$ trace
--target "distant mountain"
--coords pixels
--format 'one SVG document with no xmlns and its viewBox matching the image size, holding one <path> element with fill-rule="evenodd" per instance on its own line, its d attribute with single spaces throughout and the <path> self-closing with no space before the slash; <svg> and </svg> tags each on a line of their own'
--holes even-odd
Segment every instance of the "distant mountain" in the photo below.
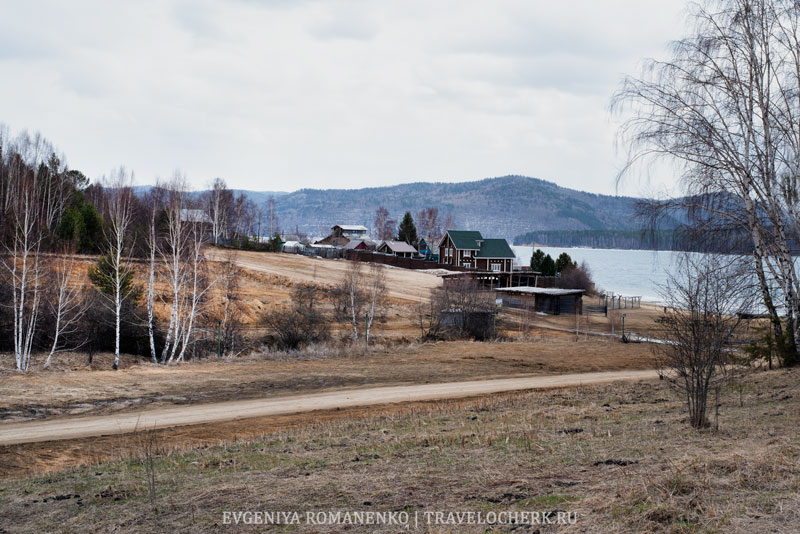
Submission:
<svg viewBox="0 0 800 534">
<path fill-rule="evenodd" d="M 593 194 L 561 187 L 551 182 L 522 176 L 506 176 L 469 182 L 453 183 L 439 183 L 419 182 L 386 187 L 355 189 L 303 189 L 283 195 L 274 194 L 281 228 L 287 231 L 297 230 L 310 235 L 325 235 L 334 224 L 360 224 L 373 229 L 376 208 L 383 205 L 398 222 L 407 210 L 415 216 L 417 212 L 427 207 L 437 207 L 442 220 L 449 211 L 454 215 L 458 229 L 480 230 L 487 237 L 502 237 L 512 240 L 517 236 L 531 231 L 552 230 L 631 230 L 639 228 L 633 214 L 636 198 Z M 256 202 L 262 204 L 268 195 L 259 192 L 243 191 Z"/>
</svg>

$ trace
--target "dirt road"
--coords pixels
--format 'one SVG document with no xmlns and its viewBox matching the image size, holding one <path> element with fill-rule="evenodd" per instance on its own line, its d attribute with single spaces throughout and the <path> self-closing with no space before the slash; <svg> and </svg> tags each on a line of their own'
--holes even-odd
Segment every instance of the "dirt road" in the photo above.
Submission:
<svg viewBox="0 0 800 534">
<path fill-rule="evenodd" d="M 632 370 L 558 375 L 402 386 L 378 387 L 302 395 L 275 399 L 257 399 L 161 408 L 116 415 L 68 418 L 7 424 L 0 424 L 0 446 L 4 445 L 73 439 L 104 435 L 129 433 L 137 430 L 201 424 L 266 416 L 418 401 L 459 398 L 511 391 L 573 386 L 624 380 L 642 380 L 655 378 L 657 374 L 652 370 Z"/>
</svg>

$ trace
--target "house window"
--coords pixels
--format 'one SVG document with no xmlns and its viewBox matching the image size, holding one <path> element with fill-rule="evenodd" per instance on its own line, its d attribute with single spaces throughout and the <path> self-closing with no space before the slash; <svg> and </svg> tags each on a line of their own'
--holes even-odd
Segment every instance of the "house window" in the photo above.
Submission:
<svg viewBox="0 0 800 534">
<path fill-rule="evenodd" d="M 464 252 L 464 256 L 467 257 L 471 257 L 471 250 L 467 250 Z"/>
<path fill-rule="evenodd" d="M 470 262 L 466 262 L 462 265 L 466 268 L 472 268 L 472 263 Z"/>
<path fill-rule="evenodd" d="M 492 264 L 491 265 L 491 270 L 495 272 L 499 272 L 501 269 L 501 264 L 494 263 Z"/>
</svg>

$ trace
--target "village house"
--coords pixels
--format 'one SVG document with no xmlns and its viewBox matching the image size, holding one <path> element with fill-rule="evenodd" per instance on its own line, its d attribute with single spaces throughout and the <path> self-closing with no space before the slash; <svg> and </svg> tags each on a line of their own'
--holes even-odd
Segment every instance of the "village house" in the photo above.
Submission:
<svg viewBox="0 0 800 534">
<path fill-rule="evenodd" d="M 366 227 L 359 225 L 336 225 L 331 228 L 332 232 L 329 236 L 316 242 L 315 244 L 326 245 L 331 245 L 337 247 L 345 247 L 351 240 L 366 237 L 368 230 Z"/>
<path fill-rule="evenodd" d="M 281 247 L 281 251 L 287 253 L 293 253 L 300 254 L 306 250 L 306 245 L 300 241 L 294 240 L 290 240 L 282 243 Z"/>
<path fill-rule="evenodd" d="M 386 240 L 380 243 L 377 249 L 377 252 L 383 253 L 405 258 L 412 258 L 417 256 L 418 252 L 414 247 L 403 241 Z"/>
<path fill-rule="evenodd" d="M 360 238 L 358 239 L 352 239 L 344 246 L 344 250 L 375 250 L 379 244 L 368 238 Z"/>
<path fill-rule="evenodd" d="M 479 231 L 448 230 L 439 242 L 439 264 L 450 265 L 472 269 L 496 272 L 512 272 L 515 255 L 505 239 L 485 239 Z"/>
<path fill-rule="evenodd" d="M 181 221 L 184 222 L 195 223 L 199 223 L 205 225 L 210 225 L 212 222 L 209 216 L 204 210 L 200 209 L 193 209 L 181 208 L 180 213 Z"/>
</svg>

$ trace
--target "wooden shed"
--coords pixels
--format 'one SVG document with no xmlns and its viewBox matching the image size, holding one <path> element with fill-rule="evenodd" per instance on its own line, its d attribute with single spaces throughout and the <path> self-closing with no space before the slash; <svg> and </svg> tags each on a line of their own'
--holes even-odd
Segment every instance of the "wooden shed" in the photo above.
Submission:
<svg viewBox="0 0 800 534">
<path fill-rule="evenodd" d="M 502 301 L 502 306 L 511 308 L 524 309 L 556 315 L 565 314 L 582 314 L 582 298 L 586 291 L 582 289 L 571 289 L 528 287 L 512 287 L 510 288 L 499 288 L 495 290 L 498 298 Z"/>
</svg>

